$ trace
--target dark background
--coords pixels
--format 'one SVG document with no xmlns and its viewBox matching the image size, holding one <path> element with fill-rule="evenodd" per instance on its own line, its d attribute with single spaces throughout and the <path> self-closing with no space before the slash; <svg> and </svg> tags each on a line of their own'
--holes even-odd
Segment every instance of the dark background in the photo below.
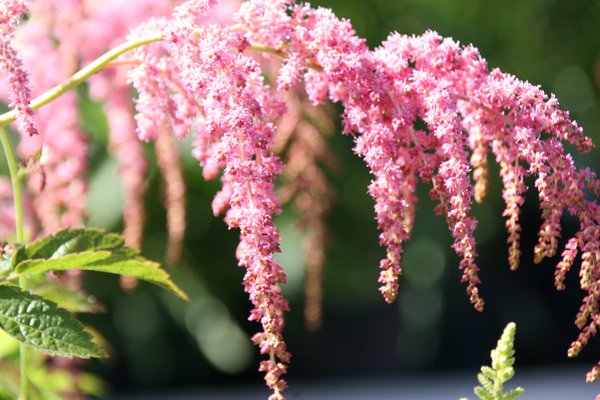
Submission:
<svg viewBox="0 0 600 400">
<path fill-rule="evenodd" d="M 517 367 L 575 363 L 566 357 L 567 347 L 578 336 L 573 321 L 584 293 L 578 287 L 578 269 L 570 272 L 565 293 L 555 291 L 552 279 L 557 258 L 534 266 L 532 252 L 540 222 L 536 192 L 529 193 L 523 212 L 523 254 L 520 269 L 509 272 L 497 165 L 492 166 L 491 190 L 485 204 L 473 207 L 479 222 L 477 234 L 485 312 L 473 311 L 460 280 L 457 256 L 452 252 L 449 232 L 442 218 L 434 216 L 425 186 L 419 188 L 420 201 L 413 238 L 406 248 L 405 269 L 398 301 L 388 306 L 378 292 L 378 260 L 386 254 L 378 243 L 371 198 L 365 193 L 370 177 L 362 162 L 352 154 L 352 139 L 338 134 L 327 140 L 343 168 L 329 176 L 337 197 L 328 219 L 330 230 L 324 279 L 324 325 L 319 332 L 309 332 L 303 327 L 303 277 L 300 244 L 303 235 L 294 225 L 295 216 L 289 209 L 277 220 L 282 232 L 283 251 L 279 259 L 290 276 L 285 293 L 291 304 L 285 336 L 293 356 L 288 381 L 337 377 L 358 377 L 471 368 L 474 374 L 478 366 L 489 363 L 489 353 L 507 322 L 517 322 Z M 234 257 L 238 233 L 227 229 L 221 218 L 213 218 L 209 204 L 219 185 L 204 182 L 187 143 L 182 146 L 188 190 L 188 227 L 183 264 L 169 269 L 175 280 L 194 299 L 190 305 L 143 283 L 132 295 L 119 291 L 116 277 L 88 273 L 85 287 L 110 309 L 109 313 L 81 317 L 104 334 L 113 347 L 113 358 L 90 364 L 117 392 L 263 381 L 257 369 L 259 356 L 247 338 L 259 329 L 257 324 L 246 321 L 250 306 L 241 284 L 243 274 Z M 492 66 L 554 92 L 562 104 L 598 143 L 600 131 L 600 1 L 516 0 L 369 0 L 312 1 L 334 10 L 338 16 L 350 18 L 359 34 L 374 48 L 392 31 L 418 35 L 431 28 L 464 44 L 473 43 Z M 120 194 L 114 190 L 115 162 L 106 156 L 106 124 L 99 105 L 85 100 L 82 111 L 87 128 L 94 137 L 89 208 L 91 224 L 114 230 L 120 230 Z M 145 234 L 144 255 L 163 261 L 166 236 L 158 172 L 153 168 L 149 177 L 148 222 Z M 592 367 L 600 357 L 600 342 L 594 339 L 576 360 Z M 577 163 L 600 171 L 598 150 L 585 157 L 576 157 Z M 573 220 L 565 217 L 565 235 L 577 228 Z"/>
</svg>

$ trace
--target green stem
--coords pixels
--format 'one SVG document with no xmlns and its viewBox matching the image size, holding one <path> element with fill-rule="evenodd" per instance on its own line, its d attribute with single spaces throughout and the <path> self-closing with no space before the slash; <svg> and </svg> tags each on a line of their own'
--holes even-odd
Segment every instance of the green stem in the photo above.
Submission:
<svg viewBox="0 0 600 400">
<path fill-rule="evenodd" d="M 2 125 L 0 125 L 0 139 L 5 155 L 7 162 L 12 184 L 15 219 L 16 241 L 19 244 L 23 244 L 25 240 L 25 236 L 23 216 L 23 205 L 21 187 L 18 165 L 8 136 Z M 20 393 L 19 400 L 28 400 L 28 391 L 29 387 L 27 378 L 28 364 L 28 347 L 20 342 Z M 25 290 L 27 285 L 26 278 L 22 275 L 19 279 L 19 286 Z"/>
<path fill-rule="evenodd" d="M 137 38 L 124 43 L 110 50 L 77 72 L 65 81 L 42 94 L 31 101 L 30 105 L 32 109 L 36 110 L 49 103 L 88 79 L 91 76 L 105 68 L 109 63 L 123 54 L 129 51 L 147 44 L 164 40 L 163 34 L 159 33 Z M 260 44 L 255 44 L 247 47 L 247 50 L 274 55 L 283 58 L 287 57 L 285 51 L 273 49 Z M 0 115 L 0 127 L 16 120 L 16 111 L 12 110 Z M 322 71 L 322 67 L 314 62 L 308 62 L 307 66 L 318 71 Z"/>
<path fill-rule="evenodd" d="M 163 40 L 163 33 L 155 34 L 133 39 L 114 48 L 104 54 L 80 70 L 64 82 L 45 92 L 30 102 L 31 108 L 35 110 L 49 103 L 75 87 L 107 66 L 112 60 L 129 51 L 147 44 Z M 0 126 L 15 121 L 16 117 L 16 111 L 12 110 L 4 114 L 0 115 Z"/>
<path fill-rule="evenodd" d="M 20 181 L 17 162 L 13 152 L 11 144 L 5 129 L 0 124 L 0 141 L 2 145 L 7 162 L 12 184 L 15 213 L 16 237 L 16 242 L 20 244 L 24 242 L 25 238 L 23 218 L 23 206 Z"/>
</svg>

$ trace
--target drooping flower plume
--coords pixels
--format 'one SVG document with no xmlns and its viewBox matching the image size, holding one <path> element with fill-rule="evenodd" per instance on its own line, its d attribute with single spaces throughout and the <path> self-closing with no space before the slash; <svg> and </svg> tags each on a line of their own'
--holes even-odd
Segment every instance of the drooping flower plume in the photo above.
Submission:
<svg viewBox="0 0 600 400">
<path fill-rule="evenodd" d="M 194 14 L 188 18 L 180 18 L 165 26 L 166 45 L 158 44 L 141 49 L 136 53 L 141 65 L 132 70 L 131 79 L 140 94 L 137 102 L 138 120 L 143 122 L 139 132 L 142 137 L 156 137 L 161 128 L 170 128 L 176 132 L 184 125 L 189 127 L 179 131 L 187 133 L 192 122 L 196 128 L 194 153 L 201 163 L 206 178 L 214 178 L 219 170 L 224 170 L 221 179 L 224 186 L 213 202 L 213 213 L 226 212 L 225 219 L 230 228 L 240 228 L 240 240 L 237 253 L 240 265 L 247 269 L 244 285 L 254 306 L 250 318 L 261 323 L 263 331 L 252 338 L 269 358 L 261 363 L 261 370 L 265 370 L 267 383 L 274 392 L 273 399 L 281 398 L 286 383 L 279 377 L 284 373 L 289 356 L 282 338 L 283 313 L 288 307 L 278 284 L 285 282 L 285 275 L 272 256 L 279 250 L 279 236 L 272 217 L 279 212 L 279 203 L 274 194 L 273 180 L 282 168 L 279 160 L 270 150 L 274 134 L 273 122 L 283 111 L 282 103 L 272 96 L 264 82 L 258 62 L 242 53 L 248 44 L 243 34 L 233 29 L 214 26 L 198 26 L 193 23 L 199 15 Z M 168 89 L 176 90 L 182 101 L 174 102 Z M 176 15 L 189 11 L 189 4 L 174 11 Z M 201 10 L 194 8 L 195 13 L 211 6 L 202 1 Z M 156 110 L 164 110 L 165 114 L 158 114 Z"/>
<path fill-rule="evenodd" d="M 33 117 L 33 111 L 30 106 L 31 92 L 28 75 L 19 56 L 12 45 L 12 41 L 14 37 L 14 32 L 17 24 L 28 8 L 29 0 L 7 0 L 0 3 L 0 73 L 7 74 L 7 90 L 0 89 L 0 94 L 5 92 L 8 97 L 10 106 L 16 110 L 20 129 L 24 134 L 33 135 L 37 134 L 37 127 Z"/>
<path fill-rule="evenodd" d="M 599 269 L 596 257 L 600 217 L 596 201 L 588 198 L 587 191 L 598 195 L 598 180 L 588 169 L 577 170 L 570 156 L 566 154 L 561 142 L 568 141 L 584 154 L 592 148 L 591 141 L 558 105 L 558 101 L 533 85 L 519 80 L 496 69 L 489 71 L 485 61 L 473 46 L 464 47 L 433 32 L 411 37 L 394 33 L 377 49 L 370 51 L 363 40 L 357 37 L 349 22 L 337 18 L 328 10 L 290 5 L 289 12 L 273 12 L 274 4 L 251 0 L 241 19 L 251 31 L 247 38 L 260 50 L 263 38 L 268 38 L 268 46 L 289 60 L 303 60 L 303 67 L 293 68 L 298 76 L 290 75 L 290 69 L 283 68 L 280 83 L 303 78 L 310 98 L 319 103 L 327 97 L 344 105 L 343 124 L 345 132 L 357 134 L 355 152 L 364 158 L 374 177 L 368 192 L 374 197 L 381 242 L 387 249 L 387 257 L 381 263 L 382 294 L 390 302 L 397 294 L 403 244 L 410 236 L 416 204 L 415 188 L 418 180 L 432 184 L 431 197 L 439 201 L 436 211 L 445 217 L 454 239 L 454 249 L 461 258 L 460 266 L 469 297 L 477 309 L 482 309 L 483 301 L 479 295 L 474 232 L 476 221 L 470 211 L 473 198 L 483 200 L 486 185 L 488 154 L 493 154 L 500 165 L 506 206 L 510 267 L 515 269 L 519 260 L 519 208 L 523 201 L 524 179 L 533 175 L 539 193 L 543 222 L 535 252 L 535 262 L 555 254 L 561 234 L 559 221 L 565 209 L 580 220 L 580 229 L 571 240 L 557 271 L 557 283 L 570 266 L 579 247 L 582 251 L 581 287 L 588 292 L 576 323 L 583 330 L 582 337 L 571 347 L 576 350 L 595 331 L 600 295 L 598 291 Z M 265 13 L 278 20 L 268 23 L 250 21 L 252 16 Z M 471 164 L 474 168 L 473 184 L 470 177 Z"/>
<path fill-rule="evenodd" d="M 44 232 L 52 232 L 63 227 L 82 225 L 84 218 L 84 203 L 87 185 L 83 177 L 87 166 L 87 139 L 79 125 L 78 103 L 76 93 L 70 92 L 56 101 L 37 111 L 35 115 L 36 124 L 40 127 L 40 135 L 22 137 L 18 150 L 22 159 L 29 160 L 31 178 L 28 182 L 37 217 Z M 72 18 L 56 18 L 63 13 L 72 17 L 80 11 L 77 5 L 64 1 L 61 6 L 51 7 L 44 1 L 32 3 L 30 17 L 15 34 L 15 43 L 30 73 L 32 92 L 37 95 L 60 83 L 76 71 L 74 46 L 56 47 L 53 37 L 58 40 L 63 36 L 67 37 Z M 39 53 L 44 53 L 44 63 L 39 62 Z M 52 26 L 49 21 L 61 21 Z"/>
<path fill-rule="evenodd" d="M 241 227 L 240 263 L 250 269 L 244 282 L 258 311 L 252 319 L 265 319 L 265 309 L 255 299 L 264 299 L 262 274 L 255 274 L 255 267 L 267 268 L 268 276 L 278 276 L 269 283 L 273 298 L 281 298 L 275 284 L 283 280 L 269 262 L 257 262 L 253 247 L 266 246 L 269 255 L 278 248 L 271 215 L 279 210 L 271 195 L 272 179 L 278 168 L 265 170 L 265 158 L 253 146 L 246 148 L 240 144 L 261 143 L 266 150 L 272 133 L 265 134 L 266 125 L 240 132 L 249 122 L 239 117 L 269 108 L 246 102 L 239 90 L 248 83 L 249 60 L 242 55 L 243 50 L 263 52 L 285 58 L 275 89 L 285 90 L 303 81 L 309 97 L 316 105 L 328 99 L 344 104 L 343 132 L 356 134 L 355 152 L 363 158 L 374 176 L 368 192 L 374 197 L 381 244 L 387 248 L 386 258 L 381 261 L 381 291 L 387 301 L 392 301 L 397 295 L 404 243 L 410 238 L 417 204 L 416 187 L 419 180 L 432 185 L 430 196 L 439 202 L 436 211 L 447 219 L 471 302 L 478 310 L 482 310 L 474 234 L 477 222 L 471 214 L 472 200 L 482 201 L 486 194 L 488 157 L 493 155 L 501 168 L 509 249 L 509 265 L 514 269 L 519 264 L 519 215 L 527 176 L 535 176 L 544 221 L 536 248 L 536 262 L 555 253 L 560 235 L 559 219 L 565 209 L 579 218 L 582 224 L 559 269 L 566 272 L 577 248 L 583 249 L 582 287 L 590 292 L 578 317 L 578 325 L 586 332 L 594 330 L 593 316 L 598 315 L 597 264 L 594 255 L 598 219 L 597 206 L 584 193 L 596 187 L 596 178 L 587 170 L 578 171 L 560 143 L 567 140 L 584 153 L 591 148 L 591 142 L 558 106 L 558 102 L 539 88 L 496 70 L 491 70 L 473 46 L 464 47 L 431 31 L 419 36 L 391 35 L 379 48 L 371 51 L 346 20 L 340 20 L 330 11 L 284 1 L 271 2 L 257 0 L 243 3 L 234 27 L 186 28 L 176 23 L 168 38 L 172 48 L 153 52 L 163 58 L 148 59 L 137 85 L 141 93 L 138 109 L 145 125 L 177 122 L 177 113 L 165 88 L 183 85 L 185 91 L 201 103 L 198 119 L 192 122 L 198 129 L 195 152 L 207 178 L 213 178 L 223 168 L 223 188 L 212 205 L 217 213 L 229 209 L 226 219 L 231 227 Z M 259 335 L 263 352 L 273 348 L 263 321 L 264 332 Z M 258 233 L 274 241 L 269 244 L 256 240 Z M 160 67 L 165 64 L 178 66 L 164 73 Z M 277 313 L 268 313 L 267 320 L 285 309 L 283 301 Z M 152 115 L 159 106 L 166 114 Z M 253 123 L 264 120 L 263 116 L 250 119 Z M 264 368 L 270 372 L 272 357 Z M 256 201 L 260 193 L 268 200 Z M 236 76 L 237 84 L 232 86 L 231 77 Z M 165 61 L 174 56 L 178 63 Z"/>
<path fill-rule="evenodd" d="M 343 104 L 342 131 L 355 137 L 355 153 L 363 158 L 373 177 L 367 192 L 373 197 L 380 242 L 387 252 L 380 264 L 380 290 L 388 303 L 398 295 L 404 245 L 410 239 L 418 201 L 416 189 L 420 182 L 430 185 L 430 197 L 438 202 L 435 211 L 446 219 L 469 298 L 478 311 L 485 305 L 480 294 L 474 233 L 477 223 L 471 211 L 473 201 L 482 202 L 487 192 L 490 159 L 495 159 L 500 168 L 508 239 L 508 265 L 514 270 L 520 262 L 520 208 L 524 200 L 527 177 L 533 177 L 539 197 L 543 223 L 535 250 L 535 263 L 556 254 L 562 234 L 559 222 L 565 210 L 580 221 L 579 229 L 568 241 L 556 270 L 556 286 L 560 290 L 576 257 L 581 253 L 580 286 L 587 293 L 575 322 L 582 332 L 568 353 L 574 357 L 596 332 L 600 317 L 600 269 L 598 255 L 600 244 L 600 182 L 590 169 L 578 169 L 562 145 L 567 141 L 584 153 L 593 148 L 590 140 L 558 105 L 558 101 L 535 86 L 495 69 L 489 70 L 486 62 L 473 46 L 464 46 L 430 31 L 416 37 L 392 33 L 381 46 L 371 51 L 346 20 L 339 19 L 329 10 L 287 0 L 250 0 L 243 3 L 231 22 L 210 18 L 216 0 L 190 0 L 175 8 L 172 17 L 155 18 L 131 32 L 130 38 L 161 32 L 163 40 L 135 50 L 114 67 L 124 67 L 138 95 L 135 102 L 136 135 L 143 141 L 156 140 L 163 170 L 168 170 L 173 148 L 163 135 L 170 130 L 178 139 L 194 134 L 194 153 L 207 180 L 219 177 L 223 186 L 212 202 L 214 215 L 224 213 L 227 225 L 240 231 L 237 258 L 246 271 L 243 283 L 253 305 L 250 319 L 259 322 L 263 329 L 252 338 L 267 357 L 261 364 L 274 399 L 282 399 L 289 356 L 282 334 L 288 304 L 280 292 L 286 276 L 273 257 L 279 250 L 279 234 L 273 220 L 280 209 L 273 182 L 284 166 L 274 152 L 275 123 L 285 112 L 283 92 L 303 85 L 308 97 L 316 106 L 329 100 Z M 113 140 L 116 154 L 140 154 L 140 144 L 134 140 L 132 126 L 121 128 L 124 140 Z M 273 83 L 266 84 L 259 60 L 260 54 L 284 59 Z M 110 74 L 103 75 L 91 90 L 101 92 L 111 114 L 124 110 L 112 96 L 117 87 L 101 84 Z M 131 194 L 141 192 L 144 164 L 131 157 Z M 0 58 L 11 65 L 19 65 L 7 50 Z M 598 379 L 600 366 L 589 373 L 588 380 Z M 22 83 L 20 99 L 29 99 Z M 313 182 L 321 182 L 318 173 L 312 172 Z M 180 176 L 168 180 L 175 186 Z M 114 94 L 124 97 L 122 89 Z M 74 107 L 74 100 L 64 107 Z"/>
<path fill-rule="evenodd" d="M 283 155 L 284 168 L 281 175 L 281 183 L 277 192 L 283 204 L 291 204 L 298 215 L 298 227 L 306 234 L 303 243 L 305 279 L 304 288 L 305 297 L 304 306 L 304 318 L 306 328 L 314 332 L 321 327 L 322 319 L 323 286 L 323 271 L 326 261 L 327 224 L 326 217 L 333 201 L 333 192 L 323 168 L 336 171 L 339 166 L 337 159 L 329 150 L 323 136 L 332 134 L 334 129 L 333 113 L 331 107 L 317 107 L 311 104 L 299 88 L 293 88 L 282 94 L 287 107 L 287 112 L 278 122 L 277 132 L 274 148 L 275 152 Z"/>
</svg>

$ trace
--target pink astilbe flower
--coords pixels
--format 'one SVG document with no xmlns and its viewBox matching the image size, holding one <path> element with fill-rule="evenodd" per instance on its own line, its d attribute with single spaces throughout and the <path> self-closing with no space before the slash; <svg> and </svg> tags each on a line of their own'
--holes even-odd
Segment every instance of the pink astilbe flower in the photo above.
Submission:
<svg viewBox="0 0 600 400">
<path fill-rule="evenodd" d="M 148 164 L 143 150 L 143 146 L 137 136 L 134 118 L 135 112 L 132 101 L 126 73 L 119 69 L 108 69 L 90 79 L 90 95 L 95 100 L 104 102 L 109 129 L 109 151 L 118 161 L 119 175 L 123 183 L 125 198 L 123 209 L 124 235 L 128 246 L 141 249 L 143 232 L 146 216 L 144 205 Z M 94 37 L 90 46 L 81 46 L 79 57 L 84 64 L 95 59 L 108 49 L 122 43 L 131 29 L 152 17 L 164 17 L 172 12 L 174 2 L 170 0 L 148 0 L 125 3 L 117 0 L 98 2 L 85 2 L 85 14 L 79 24 L 82 36 Z M 134 280 L 129 279 L 128 287 L 135 285 Z"/>
<path fill-rule="evenodd" d="M 305 234 L 303 245 L 305 278 L 304 287 L 305 296 L 304 309 L 305 327 L 313 332 L 321 327 L 323 288 L 322 279 L 326 258 L 326 239 L 327 235 L 326 216 L 333 200 L 333 192 L 321 164 L 334 170 L 339 166 L 337 160 L 327 147 L 324 136 L 332 134 L 334 129 L 333 113 L 330 107 L 314 107 L 300 90 L 297 86 L 283 95 L 287 108 L 286 114 L 279 120 L 274 148 L 275 152 L 282 154 L 284 166 L 281 176 L 281 184 L 277 192 L 283 204 L 292 204 L 298 215 L 298 226 Z"/>
<path fill-rule="evenodd" d="M 124 233 L 127 245 L 137 249 L 141 248 L 145 218 L 144 201 L 146 190 L 146 185 L 145 181 L 147 169 L 147 161 L 144 155 L 142 143 L 137 138 L 133 116 L 133 106 L 131 102 L 129 90 L 126 86 L 113 87 L 105 104 L 110 132 L 110 139 L 109 150 L 119 162 L 119 172 L 125 191 L 125 201 L 123 207 Z"/>
<path fill-rule="evenodd" d="M 273 180 L 282 168 L 279 159 L 270 152 L 274 134 L 273 120 L 283 111 L 282 104 L 272 97 L 263 81 L 260 65 L 253 59 L 241 54 L 248 44 L 243 34 L 231 29 L 214 25 L 203 27 L 194 24 L 200 17 L 196 14 L 184 19 L 181 14 L 189 10 L 189 4 L 175 10 L 179 18 L 168 24 L 157 20 L 135 33 L 163 26 L 165 30 L 166 44 L 151 45 L 137 51 L 136 58 L 140 63 L 129 75 L 139 94 L 136 105 L 139 134 L 143 138 L 155 138 L 161 129 L 169 128 L 177 133 L 179 125 L 196 126 L 195 153 L 204 169 L 205 178 L 214 178 L 220 168 L 224 171 L 221 179 L 224 186 L 212 205 L 215 213 L 226 211 L 225 219 L 230 228 L 240 228 L 240 243 L 237 253 L 240 265 L 246 267 L 244 285 L 254 306 L 249 319 L 261 322 L 263 330 L 252 338 L 268 359 L 261 363 L 260 369 L 266 372 L 267 385 L 273 390 L 272 399 L 283 399 L 282 392 L 286 385 L 280 376 L 285 373 L 289 355 L 282 337 L 284 321 L 283 314 L 289 307 L 278 285 L 285 282 L 285 275 L 274 259 L 274 253 L 279 251 L 279 236 L 272 217 L 281 210 L 274 193 Z M 200 2 L 203 9 L 210 7 L 210 2 Z M 172 93 L 176 93 L 180 101 L 173 101 Z"/>
<path fill-rule="evenodd" d="M 4 0 L 0 5 L 0 73 L 6 73 L 8 76 L 8 86 L 7 95 L 10 102 L 8 105 L 16 110 L 20 130 L 24 133 L 31 135 L 37 134 L 37 126 L 33 118 L 33 111 L 30 106 L 31 93 L 28 76 L 20 57 L 17 54 L 12 44 L 15 28 L 22 16 L 27 10 L 29 4 L 29 0 Z M 0 89 L 0 93 L 6 92 L 4 89 Z"/>
<path fill-rule="evenodd" d="M 397 294 L 403 244 L 410 237 L 416 204 L 415 188 L 418 179 L 434 184 L 430 196 L 440 202 L 435 211 L 445 216 L 454 239 L 453 247 L 461 259 L 460 264 L 469 297 L 477 309 L 482 309 L 483 301 L 479 296 L 474 233 L 476 221 L 470 214 L 472 199 L 481 200 L 483 196 L 488 152 L 493 154 L 500 165 L 506 206 L 510 267 L 516 268 L 519 258 L 519 207 L 523 204 L 524 180 L 527 176 L 536 176 L 535 185 L 539 193 L 543 222 L 535 252 L 535 262 L 555 254 L 561 234 L 559 222 L 565 209 L 580 220 L 580 230 L 570 242 L 557 271 L 557 285 L 580 248 L 582 252 L 581 287 L 589 292 L 577 317 L 577 325 L 584 330 L 580 345 L 594 330 L 600 296 L 597 283 L 600 277 L 597 256 L 600 239 L 598 204 L 586 197 L 586 190 L 600 194 L 596 177 L 587 170 L 577 171 L 570 156 L 565 153 L 560 141 L 568 141 L 584 153 L 591 149 L 591 141 L 558 105 L 555 97 L 549 97 L 537 87 L 496 70 L 489 71 L 485 61 L 472 46 L 463 47 L 432 32 L 410 37 L 393 33 L 380 48 L 370 52 L 362 39 L 357 37 L 348 21 L 340 20 L 327 10 L 292 5 L 285 11 L 285 2 L 251 1 L 245 4 L 245 18 L 240 19 L 251 32 L 246 35 L 257 50 L 261 48 L 260 40 L 266 40 L 274 52 L 293 60 L 304 60 L 310 71 L 296 67 L 282 69 L 280 85 L 295 81 L 294 71 L 304 79 L 309 96 L 317 103 L 328 97 L 344 104 L 343 125 L 346 133 L 357 132 L 355 151 L 364 158 L 375 178 L 368 191 L 374 198 L 381 243 L 387 247 L 387 258 L 381 262 L 381 290 L 388 302 Z M 267 24 L 257 17 L 261 12 L 278 19 Z M 475 169 L 476 188 L 470 179 L 471 164 Z"/>
<path fill-rule="evenodd" d="M 37 216 L 44 232 L 52 232 L 68 226 L 76 226 L 82 224 L 85 216 L 84 203 L 87 187 L 84 176 L 87 165 L 87 140 L 80 128 L 76 93 L 70 92 L 36 112 L 36 121 L 40 128 L 40 136 L 24 137 L 19 145 L 19 153 L 22 159 L 39 159 L 39 167 L 44 179 L 44 186 L 36 183 L 37 179 L 29 179 L 29 184 Z M 24 61 L 31 72 L 31 80 L 34 91 L 38 94 L 63 81 L 75 71 L 76 66 L 73 62 L 75 55 L 70 52 L 71 48 L 56 47 L 52 40 L 52 34 L 64 33 L 65 27 L 48 25 L 48 20 L 53 18 L 52 14 L 48 14 L 48 5 L 42 1 L 32 5 L 30 18 L 17 33 L 15 39 Z M 45 63 L 39 63 L 39 53 L 44 53 Z M 78 10 L 68 8 L 66 2 L 64 7 L 74 14 Z M 68 24 L 67 20 L 62 19 L 63 24 Z"/>
<path fill-rule="evenodd" d="M 163 186 L 164 200 L 166 205 L 167 215 L 167 221 L 168 241 L 166 255 L 167 261 L 172 265 L 179 263 L 181 256 L 185 231 L 186 203 L 185 198 L 186 190 L 183 172 L 181 165 L 179 151 L 174 140 L 166 130 L 160 130 L 155 142 L 155 148 L 157 165 L 161 171 Z"/>
<path fill-rule="evenodd" d="M 579 230 L 568 241 L 555 275 L 557 289 L 564 289 L 564 276 L 581 253 L 580 287 L 587 292 L 575 321 L 581 333 L 568 352 L 574 357 L 596 332 L 600 321 L 600 204 L 600 181 L 589 169 L 577 169 L 562 145 L 565 140 L 584 153 L 593 148 L 590 140 L 558 105 L 558 101 L 535 86 L 489 67 L 473 46 L 462 46 L 431 31 L 415 37 L 392 33 L 380 47 L 371 51 L 346 20 L 340 20 L 331 11 L 285 0 L 250 0 L 243 3 L 232 24 L 213 24 L 209 12 L 215 0 L 191 0 L 173 10 L 173 19 L 154 19 L 132 32 L 130 37 L 161 32 L 165 41 L 140 48 L 121 64 L 131 66 L 128 76 L 139 94 L 135 104 L 138 137 L 143 140 L 162 140 L 161 133 L 171 131 L 180 139 L 194 132 L 194 156 L 200 161 L 205 179 L 221 178 L 222 188 L 213 201 L 213 213 L 224 213 L 227 226 L 240 229 L 239 264 L 247 269 L 243 284 L 254 306 L 249 319 L 260 322 L 263 330 L 252 338 L 267 357 L 260 366 L 273 393 L 271 399 L 283 399 L 283 379 L 289 357 L 282 335 L 287 304 L 279 289 L 286 276 L 273 257 L 279 249 L 279 235 L 272 218 L 281 210 L 272 182 L 282 170 L 280 159 L 273 155 L 274 125 L 285 109 L 276 92 L 303 83 L 309 99 L 316 104 L 329 100 L 343 104 L 343 131 L 355 135 L 355 152 L 363 158 L 374 177 L 368 189 L 375 202 L 375 214 L 386 256 L 380 263 L 380 289 L 386 301 L 392 302 L 398 294 L 403 248 L 414 226 L 419 181 L 431 185 L 430 197 L 438 202 L 436 212 L 446 218 L 468 296 L 476 309 L 482 310 L 474 234 L 477 222 L 471 212 L 472 201 L 482 202 L 487 191 L 488 157 L 494 157 L 500 168 L 505 206 L 509 267 L 516 270 L 520 257 L 520 213 L 528 177 L 534 178 L 543 220 L 534 259 L 535 263 L 556 254 L 561 233 L 560 220 L 565 210 L 580 220 Z M 274 89 L 265 84 L 259 61 L 247 55 L 251 51 L 284 58 Z M 82 155 L 76 150 L 75 162 L 65 167 L 64 177 L 78 175 Z M 65 144 L 58 137 L 50 142 L 44 136 L 44 143 L 58 154 Z M 599 378 L 599 365 L 588 374 L 588 381 Z M 9 50 L 0 56 L 15 65 Z M 21 99 L 29 98 L 20 80 Z M 58 30 L 55 36 L 62 41 L 65 30 Z M 111 89 L 103 92 L 110 105 Z M 72 117 L 66 114 L 67 126 L 73 126 Z M 127 141 L 133 138 L 131 128 L 127 128 Z"/>
</svg>

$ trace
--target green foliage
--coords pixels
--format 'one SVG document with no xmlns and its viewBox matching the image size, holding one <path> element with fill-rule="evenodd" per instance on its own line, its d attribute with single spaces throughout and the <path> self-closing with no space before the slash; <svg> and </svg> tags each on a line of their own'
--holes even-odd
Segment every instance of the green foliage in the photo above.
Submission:
<svg viewBox="0 0 600 400">
<path fill-rule="evenodd" d="M 171 281 L 169 276 L 158 264 L 144 258 L 135 250 L 126 246 L 123 236 L 96 229 L 66 229 L 15 248 L 14 252 L 7 251 L 0 259 L 0 292 L 0 328 L 4 331 L 0 337 L 0 398 L 13 398 L 19 395 L 19 377 L 25 372 L 31 388 L 30 395 L 32 399 L 62 399 L 65 393 L 74 392 L 98 395 L 103 391 L 104 384 L 92 375 L 79 373 L 76 377 L 65 371 L 52 369 L 38 357 L 38 362 L 19 374 L 18 359 L 10 358 L 18 349 L 15 340 L 42 353 L 54 356 L 86 358 L 107 356 L 93 332 L 75 319 L 71 313 L 101 311 L 103 307 L 92 300 L 90 296 L 80 291 L 72 291 L 57 282 L 48 279 L 45 273 L 52 271 L 56 272 L 74 269 L 105 272 L 133 277 L 158 285 L 187 300 L 185 293 Z M 17 279 L 27 290 L 14 286 L 10 286 L 10 282 Z"/>
<path fill-rule="evenodd" d="M 50 400 L 55 399 L 60 400 L 66 398 L 66 394 L 76 392 L 93 396 L 100 396 L 106 392 L 106 383 L 90 373 L 59 370 L 53 368 L 44 357 L 39 356 L 31 359 L 31 363 L 27 374 L 30 382 L 30 400 Z M 10 351 L 1 351 L 0 356 L 0 400 L 17 398 L 19 394 L 19 364 L 18 343 L 4 332 L 0 330 L 0 345 L 4 350 L 10 348 Z"/>
<path fill-rule="evenodd" d="M 87 251 L 110 250 L 124 246 L 124 238 L 118 234 L 108 233 L 98 229 L 64 229 L 53 234 L 45 236 L 26 245 L 18 249 L 13 259 L 13 269 L 18 264 L 26 260 L 43 259 L 51 259 L 60 257 L 65 255 Z"/>
<path fill-rule="evenodd" d="M 74 291 L 70 289 L 58 282 L 47 280 L 44 275 L 39 274 L 40 281 L 33 284 L 28 281 L 28 290 L 35 294 L 58 304 L 63 308 L 73 313 L 93 313 L 102 312 L 106 309 L 103 305 L 96 301 L 94 296 L 90 296 L 82 290 Z"/>
<path fill-rule="evenodd" d="M 47 277 L 45 273 L 52 271 L 56 272 L 75 269 L 105 272 L 133 277 L 153 283 L 187 300 L 186 294 L 173 283 L 168 275 L 158 264 L 144 258 L 135 250 L 126 246 L 123 236 L 96 229 L 66 229 L 23 245 L 17 246 L 14 251 L 7 251 L 0 256 L 0 328 L 4 331 L 0 336 L 0 398 L 15 398 L 23 388 L 23 375 L 31 388 L 30 399 L 62 399 L 64 393 L 74 392 L 98 395 L 103 391 L 104 384 L 91 374 L 79 374 L 75 377 L 70 373 L 52 369 L 38 356 L 37 364 L 22 371 L 16 364 L 23 355 L 22 350 L 18 359 L 11 356 L 19 349 L 17 342 L 51 356 L 87 358 L 107 356 L 95 334 L 73 317 L 72 313 L 102 311 L 102 306 L 96 303 L 85 293 L 72 291 Z M 20 287 L 11 286 L 11 281 L 19 279 Z"/>
<path fill-rule="evenodd" d="M 40 364 L 31 370 L 29 376 L 38 393 L 37 398 L 47 400 L 54 399 L 61 400 L 65 398 L 64 393 L 71 393 L 75 390 L 79 393 L 98 396 L 102 394 L 106 391 L 105 383 L 96 377 L 88 373 L 80 373 L 74 374 L 65 370 L 50 369 L 46 364 Z"/>
<path fill-rule="evenodd" d="M 492 366 L 482 366 L 481 371 L 477 377 L 481 386 L 474 387 L 474 392 L 481 400 L 512 400 L 522 395 L 525 390 L 520 387 L 503 394 L 503 385 L 514 376 L 514 370 L 513 366 L 515 361 L 514 340 L 516 329 L 516 324 L 510 321 L 505 328 L 496 348 L 491 351 Z"/>
<path fill-rule="evenodd" d="M 185 293 L 172 282 L 167 272 L 160 268 L 159 264 L 145 259 L 135 250 L 124 245 L 124 240 L 122 236 L 97 229 L 66 229 L 32 242 L 18 249 L 15 254 L 12 261 L 12 269 L 19 274 L 31 275 L 51 271 L 60 271 L 72 269 L 76 269 L 103 272 L 128 276 L 153 283 L 175 294 L 185 300 L 188 299 Z"/>
<path fill-rule="evenodd" d="M 82 358 L 101 357 L 106 356 L 104 352 L 85 329 L 83 325 L 74 319 L 68 311 L 60 308 L 55 304 L 36 295 L 31 294 L 12 286 L 0 286 L 0 327 L 14 339 L 46 354 L 62 356 L 68 358 L 77 357 Z"/>
</svg>

